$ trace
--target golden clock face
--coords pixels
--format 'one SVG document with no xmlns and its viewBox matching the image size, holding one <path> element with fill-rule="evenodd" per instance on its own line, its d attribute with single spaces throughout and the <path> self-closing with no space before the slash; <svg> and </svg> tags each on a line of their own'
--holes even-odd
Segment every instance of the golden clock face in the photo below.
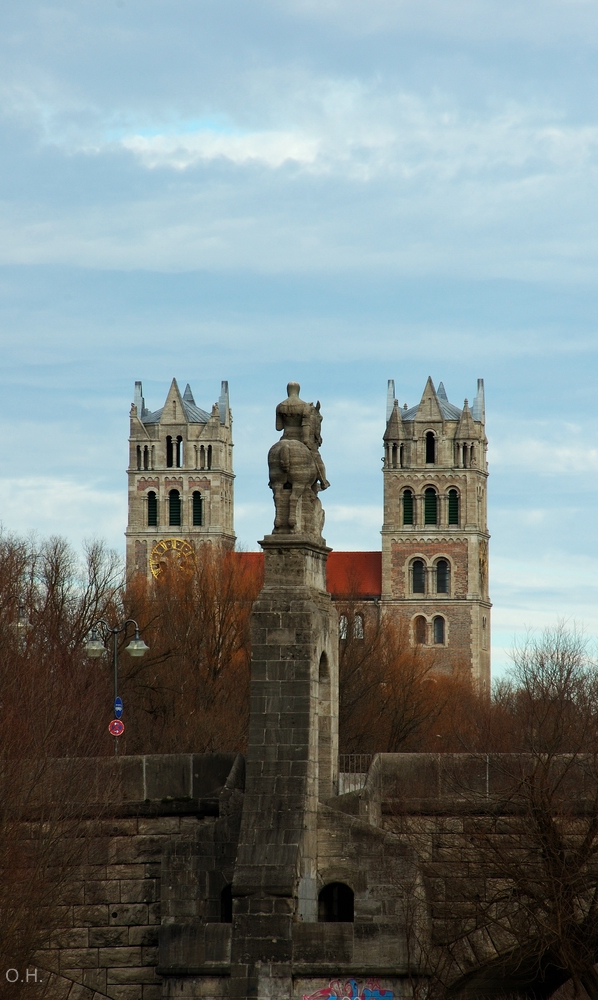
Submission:
<svg viewBox="0 0 598 1000">
<path fill-rule="evenodd" d="M 194 567 L 195 551 L 189 542 L 179 538 L 168 538 L 160 541 L 153 547 L 150 558 L 150 567 L 153 577 L 158 579 L 168 567 L 174 569 L 189 577 L 193 575 Z"/>
</svg>

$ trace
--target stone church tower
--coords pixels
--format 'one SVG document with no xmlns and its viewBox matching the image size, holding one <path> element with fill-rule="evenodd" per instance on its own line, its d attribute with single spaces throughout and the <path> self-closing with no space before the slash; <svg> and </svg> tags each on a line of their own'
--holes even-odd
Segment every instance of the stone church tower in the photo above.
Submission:
<svg viewBox="0 0 598 1000">
<path fill-rule="evenodd" d="M 490 603 L 488 593 L 487 467 L 483 379 L 479 379 L 472 409 L 466 399 L 462 410 L 449 402 L 442 382 L 437 391 L 429 377 L 419 405 L 401 409 L 395 397 L 394 381 L 390 380 L 384 441 L 384 521 L 382 531 L 382 606 L 398 619 L 413 644 L 437 650 L 439 668 L 455 669 L 466 668 L 482 687 L 490 687 Z"/>
<path fill-rule="evenodd" d="M 173 378 L 164 406 L 153 412 L 146 408 L 141 382 L 135 382 L 135 395 L 130 414 L 128 514 L 126 537 L 126 562 L 128 579 L 137 573 L 159 576 L 163 566 L 172 560 L 182 566 L 193 553 L 193 543 L 210 541 L 233 547 L 235 542 L 233 498 L 232 425 L 227 382 L 222 381 L 220 398 L 209 414 L 197 406 L 188 384 L 182 396 Z"/>
</svg>

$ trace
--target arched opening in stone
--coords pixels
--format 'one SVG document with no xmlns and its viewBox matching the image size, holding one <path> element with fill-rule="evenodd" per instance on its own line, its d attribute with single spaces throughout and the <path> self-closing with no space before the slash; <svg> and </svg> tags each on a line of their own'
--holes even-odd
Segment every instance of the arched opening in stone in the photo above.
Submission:
<svg viewBox="0 0 598 1000">
<path fill-rule="evenodd" d="M 354 894 L 352 889 L 346 884 L 339 882 L 332 882 L 324 887 L 319 893 L 318 902 L 318 922 L 354 922 Z"/>
<path fill-rule="evenodd" d="M 223 923 L 232 923 L 233 910 L 232 884 L 226 884 L 222 890 L 220 895 L 221 913 L 220 921 Z"/>
<path fill-rule="evenodd" d="M 158 505 L 157 496 L 154 491 L 149 491 L 147 499 L 147 520 L 148 526 L 158 526 Z"/>
<path fill-rule="evenodd" d="M 169 492 L 169 526 L 181 526 L 181 499 L 179 491 L 174 489 Z"/>
<path fill-rule="evenodd" d="M 426 452 L 426 464 L 435 464 L 436 460 L 436 439 L 434 434 L 432 431 L 428 431 L 425 436 Z"/>
<path fill-rule="evenodd" d="M 424 616 L 419 616 L 415 618 L 414 627 L 414 631 L 415 643 L 418 645 L 426 645 L 427 622 Z"/>
</svg>

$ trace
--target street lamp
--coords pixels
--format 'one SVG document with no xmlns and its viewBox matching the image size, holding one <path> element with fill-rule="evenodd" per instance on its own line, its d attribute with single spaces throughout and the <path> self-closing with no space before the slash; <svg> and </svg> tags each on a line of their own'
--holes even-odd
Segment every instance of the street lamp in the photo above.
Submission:
<svg viewBox="0 0 598 1000">
<path fill-rule="evenodd" d="M 128 625 L 135 626 L 135 636 L 125 648 L 132 657 L 142 657 L 150 649 L 140 636 L 139 627 L 136 621 L 132 619 L 126 620 L 123 624 L 111 627 L 105 620 L 101 619 L 92 624 L 90 636 L 84 647 L 86 654 L 91 658 L 98 658 L 107 652 L 106 642 L 109 634 L 113 636 L 114 703 L 116 713 L 118 694 L 118 654 L 117 639 L 118 635 L 127 630 Z M 115 737 L 114 752 L 118 755 L 118 737 L 124 729 L 124 725 L 120 732 L 113 733 Z M 119 707 L 122 713 L 122 702 Z"/>
</svg>

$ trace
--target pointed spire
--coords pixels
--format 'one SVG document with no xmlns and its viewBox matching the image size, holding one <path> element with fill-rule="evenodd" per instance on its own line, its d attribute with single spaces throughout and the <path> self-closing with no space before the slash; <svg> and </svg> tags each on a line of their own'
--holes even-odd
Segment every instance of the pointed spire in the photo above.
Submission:
<svg viewBox="0 0 598 1000">
<path fill-rule="evenodd" d="M 439 401 L 431 376 L 429 376 L 418 407 L 417 418 L 421 420 L 439 419 L 443 420 L 444 416 Z"/>
<path fill-rule="evenodd" d="M 386 418 L 387 424 L 389 420 L 393 411 L 393 407 L 395 402 L 395 383 L 394 379 L 389 379 L 387 387 Z"/>
<path fill-rule="evenodd" d="M 474 400 L 472 412 L 474 421 L 483 423 L 485 419 L 485 405 L 484 382 L 483 378 L 478 378 L 477 383 L 477 393 Z"/>
<path fill-rule="evenodd" d="M 171 384 L 164 406 L 161 411 L 160 420 L 161 423 L 170 423 L 183 421 L 187 420 L 183 399 L 180 392 L 176 378 L 173 378 Z"/>
<path fill-rule="evenodd" d="M 229 398 L 228 381 L 224 379 L 221 383 L 221 391 L 218 403 L 219 409 L 220 423 L 224 424 L 228 422 L 229 414 Z"/>
<path fill-rule="evenodd" d="M 448 402 L 448 398 L 446 392 L 443 382 L 441 381 L 438 386 L 437 393 L 438 398 Z"/>
<path fill-rule="evenodd" d="M 142 383 L 141 381 L 135 381 L 134 404 L 137 409 L 137 416 L 141 419 L 143 418 L 145 411 L 145 401 L 143 396 Z"/>
<path fill-rule="evenodd" d="M 465 399 L 457 430 L 456 438 L 467 437 L 477 437 L 477 433 L 475 429 L 472 414 L 467 399 Z"/>
<path fill-rule="evenodd" d="M 401 429 L 402 419 L 396 398 L 393 403 L 391 414 L 388 420 L 386 430 L 383 438 L 385 441 L 390 440 L 396 440 L 401 437 Z"/>
<path fill-rule="evenodd" d="M 192 404 L 195 404 L 195 402 L 191 388 L 189 383 L 187 383 L 183 396 L 183 400 Z"/>
</svg>

